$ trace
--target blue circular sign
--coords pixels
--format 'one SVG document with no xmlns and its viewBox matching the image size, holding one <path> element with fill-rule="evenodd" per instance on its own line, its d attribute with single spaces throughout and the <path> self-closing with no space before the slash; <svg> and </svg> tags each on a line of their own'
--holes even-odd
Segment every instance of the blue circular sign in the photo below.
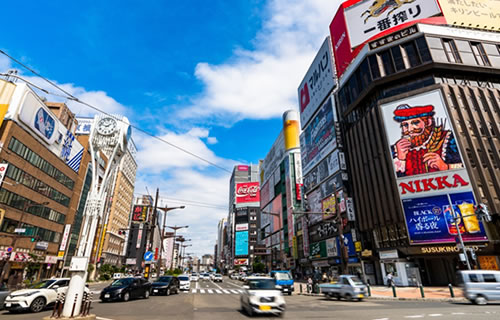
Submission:
<svg viewBox="0 0 500 320">
<path fill-rule="evenodd" d="M 151 261 L 153 260 L 153 256 L 154 256 L 153 252 L 149 251 L 147 251 L 144 255 L 144 257 L 143 255 L 145 261 Z"/>
</svg>

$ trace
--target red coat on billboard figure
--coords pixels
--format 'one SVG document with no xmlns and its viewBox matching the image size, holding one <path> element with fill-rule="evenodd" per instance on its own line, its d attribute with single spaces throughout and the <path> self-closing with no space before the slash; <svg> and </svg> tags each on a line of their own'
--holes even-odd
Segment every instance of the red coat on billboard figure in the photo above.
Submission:
<svg viewBox="0 0 500 320">
<path fill-rule="evenodd" d="M 451 130 L 446 130 L 446 120 L 440 121 L 434 117 L 434 105 L 412 106 L 405 104 L 400 104 L 394 111 L 394 121 L 399 122 L 401 130 L 401 137 L 396 143 L 391 146 L 392 154 L 397 176 L 404 177 L 433 172 L 443 171 L 454 169 L 463 168 L 463 163 L 460 156 L 455 138 Z"/>
</svg>

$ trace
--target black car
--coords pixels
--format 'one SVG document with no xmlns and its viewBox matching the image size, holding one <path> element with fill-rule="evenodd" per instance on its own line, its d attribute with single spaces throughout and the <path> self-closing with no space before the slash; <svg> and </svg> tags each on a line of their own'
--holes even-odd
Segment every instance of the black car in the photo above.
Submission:
<svg viewBox="0 0 500 320">
<path fill-rule="evenodd" d="M 144 297 L 142 298 L 148 299 L 150 295 L 151 291 L 151 283 L 143 278 L 134 278 L 130 277 L 128 278 L 123 278 L 116 280 L 109 286 L 105 288 L 101 291 L 100 298 L 102 302 L 119 300 L 126 301 L 135 298 Z"/>
<path fill-rule="evenodd" d="M 179 280 L 177 277 L 169 276 L 162 276 L 157 279 L 152 285 L 152 294 L 155 295 L 167 295 L 167 296 L 174 293 L 178 294 L 180 290 L 179 285 Z"/>
</svg>

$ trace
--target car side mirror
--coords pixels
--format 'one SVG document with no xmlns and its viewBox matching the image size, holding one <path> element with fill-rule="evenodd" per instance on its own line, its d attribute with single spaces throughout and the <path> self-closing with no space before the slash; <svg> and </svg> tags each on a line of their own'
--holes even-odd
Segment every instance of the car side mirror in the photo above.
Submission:
<svg viewBox="0 0 500 320">
<path fill-rule="evenodd" d="M 54 289 L 58 289 L 59 287 L 59 285 L 55 285 L 51 288 Z"/>
<path fill-rule="evenodd" d="M 247 285 L 245 285 L 244 284 L 243 289 L 248 290 L 251 288 Z"/>
</svg>

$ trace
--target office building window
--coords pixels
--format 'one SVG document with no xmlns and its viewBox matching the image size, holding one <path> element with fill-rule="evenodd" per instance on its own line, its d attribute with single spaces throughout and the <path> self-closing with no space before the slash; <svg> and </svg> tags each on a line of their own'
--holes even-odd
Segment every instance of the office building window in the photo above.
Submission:
<svg viewBox="0 0 500 320">
<path fill-rule="evenodd" d="M 420 57 L 417 50 L 415 43 L 413 41 L 402 45 L 403 52 L 406 60 L 408 64 L 408 67 L 415 67 L 421 64 Z"/>
<path fill-rule="evenodd" d="M 53 188 L 29 174 L 13 165 L 9 163 L 8 170 L 7 168 L 6 176 L 17 182 L 22 184 L 27 187 L 67 207 L 69 206 L 70 198 L 64 194 Z"/>
<path fill-rule="evenodd" d="M 15 193 L 9 191 L 5 189 L 0 189 L 0 203 L 4 204 L 22 211 L 29 204 L 34 203 L 30 200 L 25 198 Z M 64 224 L 65 220 L 65 215 L 58 212 L 52 209 L 42 205 L 36 206 L 31 206 L 27 208 L 26 212 L 31 214 L 60 224 Z"/>
<path fill-rule="evenodd" d="M 454 40 L 450 39 L 442 39 L 443 46 L 445 50 L 446 55 L 449 62 L 456 63 L 460 63 L 462 62 L 455 43 Z"/>
<path fill-rule="evenodd" d="M 491 66 L 487 55 L 481 43 L 477 42 L 471 42 L 471 45 L 472 51 L 476 60 L 477 64 L 483 66 Z"/>
<path fill-rule="evenodd" d="M 8 149 L 23 158 L 31 164 L 47 174 L 63 185 L 72 190 L 74 186 L 74 181 L 67 176 L 47 161 L 34 152 L 17 139 L 13 137 L 9 143 Z"/>
<path fill-rule="evenodd" d="M 42 241 L 52 242 L 59 243 L 61 234 L 60 233 L 49 230 L 35 226 L 26 223 L 22 223 L 20 228 L 25 228 L 26 230 L 24 234 L 26 236 L 39 236 Z M 5 218 L 0 228 L 0 232 L 10 233 L 14 233 L 16 228 L 18 228 L 19 222 L 11 219 Z"/>
<path fill-rule="evenodd" d="M 401 51 L 400 47 L 398 46 L 394 46 L 396 47 L 391 48 L 391 52 L 394 60 L 394 64 L 397 72 L 405 69 L 405 65 Z"/>
</svg>

